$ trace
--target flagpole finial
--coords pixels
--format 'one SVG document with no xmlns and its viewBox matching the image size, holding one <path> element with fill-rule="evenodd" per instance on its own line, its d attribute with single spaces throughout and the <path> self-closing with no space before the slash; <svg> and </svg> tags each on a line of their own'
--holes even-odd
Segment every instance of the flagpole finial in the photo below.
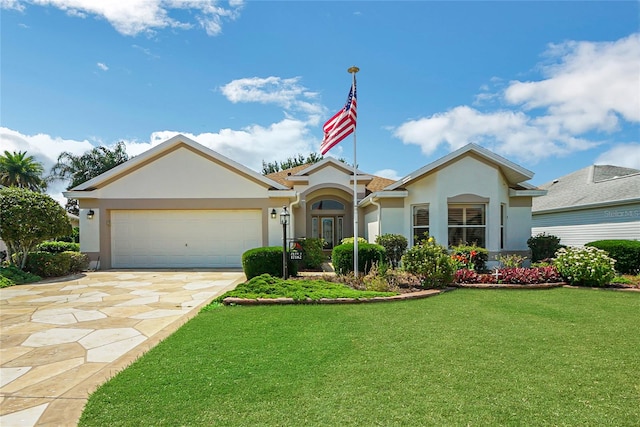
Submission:
<svg viewBox="0 0 640 427">
<path fill-rule="evenodd" d="M 350 73 L 356 73 L 361 69 L 357 68 L 359 67 L 353 66 L 348 69 L 349 74 Z"/>
</svg>

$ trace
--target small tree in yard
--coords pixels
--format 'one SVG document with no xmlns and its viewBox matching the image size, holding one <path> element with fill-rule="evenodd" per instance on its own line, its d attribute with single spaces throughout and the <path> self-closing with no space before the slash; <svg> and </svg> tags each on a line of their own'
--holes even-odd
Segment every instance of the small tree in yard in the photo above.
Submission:
<svg viewBox="0 0 640 427">
<path fill-rule="evenodd" d="M 7 246 L 9 261 L 13 263 L 13 254 L 21 253 L 20 268 L 24 268 L 29 250 L 34 250 L 36 246 L 46 240 L 71 234 L 71 228 L 65 210 L 54 200 L 50 196 L 19 188 L 12 187 L 0 189 L 0 236 Z"/>
</svg>

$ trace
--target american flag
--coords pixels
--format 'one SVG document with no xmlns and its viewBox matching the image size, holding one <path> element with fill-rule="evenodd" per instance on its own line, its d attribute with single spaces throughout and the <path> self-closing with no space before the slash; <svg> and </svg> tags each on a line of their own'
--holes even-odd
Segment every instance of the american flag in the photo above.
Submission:
<svg viewBox="0 0 640 427">
<path fill-rule="evenodd" d="M 350 91 L 344 108 L 337 113 L 323 125 L 324 137 L 320 149 L 322 156 L 355 130 L 357 114 L 356 108 L 357 106 L 356 85 L 354 81 Z"/>
</svg>

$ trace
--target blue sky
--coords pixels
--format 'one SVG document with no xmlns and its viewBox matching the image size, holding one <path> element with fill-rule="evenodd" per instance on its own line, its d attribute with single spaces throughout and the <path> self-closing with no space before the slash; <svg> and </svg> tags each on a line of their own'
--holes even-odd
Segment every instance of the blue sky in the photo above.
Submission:
<svg viewBox="0 0 640 427">
<path fill-rule="evenodd" d="M 434 2 L 348 1 L 243 1 L 115 0 L 1 0 L 0 150 L 26 150 L 50 168 L 62 150 L 80 154 L 96 145 L 111 145 L 124 140 L 129 154 L 136 155 L 180 132 L 259 172 L 262 163 L 319 151 L 323 123 L 344 105 L 351 81 L 347 68 L 358 65 L 357 164 L 366 172 L 397 179 L 472 141 L 536 172 L 532 184 L 541 184 L 594 163 L 640 168 L 640 3 L 636 1 L 510 1 Z M 328 153 L 353 161 L 353 140 L 350 136 Z M 59 200 L 66 184 L 60 182 L 49 190 Z"/>
</svg>

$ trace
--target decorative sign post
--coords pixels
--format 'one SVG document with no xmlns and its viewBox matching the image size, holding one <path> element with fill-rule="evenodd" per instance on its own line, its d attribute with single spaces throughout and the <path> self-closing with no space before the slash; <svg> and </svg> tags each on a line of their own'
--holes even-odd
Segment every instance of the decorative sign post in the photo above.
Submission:
<svg viewBox="0 0 640 427">
<path fill-rule="evenodd" d="M 288 262 L 287 257 L 287 226 L 289 222 L 290 215 L 288 211 L 286 206 L 283 206 L 283 210 L 280 214 L 280 222 L 283 227 L 283 258 L 282 256 L 283 264 L 283 279 L 287 280 L 288 276 L 288 272 L 287 267 Z"/>
</svg>

